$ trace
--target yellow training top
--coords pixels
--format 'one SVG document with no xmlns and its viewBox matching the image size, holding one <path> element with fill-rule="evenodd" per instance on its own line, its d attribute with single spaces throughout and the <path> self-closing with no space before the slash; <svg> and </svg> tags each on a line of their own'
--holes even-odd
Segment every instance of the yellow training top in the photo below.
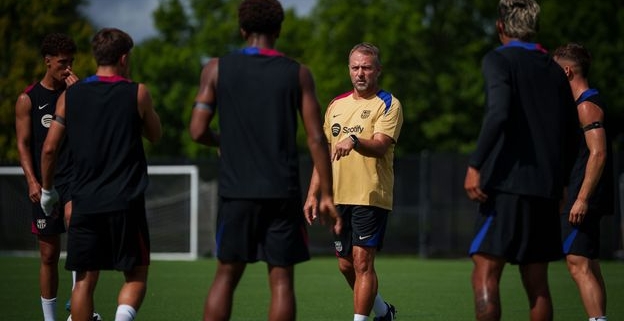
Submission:
<svg viewBox="0 0 624 321">
<path fill-rule="evenodd" d="M 382 133 L 393 139 L 395 143 L 390 146 L 385 154 L 381 158 L 363 156 L 356 150 L 332 163 L 333 177 L 334 200 L 336 204 L 374 206 L 386 209 L 392 210 L 394 177 L 393 168 L 394 148 L 399 136 L 403 121 L 401 102 L 388 92 L 380 90 L 376 95 L 366 99 L 354 99 L 352 91 L 341 95 L 332 100 L 326 111 L 324 123 L 324 131 L 333 152 L 337 143 L 353 135 L 363 139 L 371 139 L 375 133 Z"/>
</svg>

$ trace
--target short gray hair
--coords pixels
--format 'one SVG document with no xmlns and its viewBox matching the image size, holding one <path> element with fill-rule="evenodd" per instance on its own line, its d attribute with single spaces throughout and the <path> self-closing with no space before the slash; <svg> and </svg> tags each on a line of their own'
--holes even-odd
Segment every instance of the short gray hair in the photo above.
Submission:
<svg viewBox="0 0 624 321">
<path fill-rule="evenodd" d="M 353 53 L 357 51 L 362 52 L 366 54 L 374 57 L 377 64 L 377 66 L 381 66 L 381 62 L 380 51 L 376 46 L 370 43 L 364 42 L 356 45 L 352 48 L 349 54 L 349 59 Z"/>
<path fill-rule="evenodd" d="M 533 0 L 500 0 L 498 7 L 499 14 L 499 18 L 504 27 L 503 33 L 509 37 L 527 41 L 534 37 L 538 30 L 538 18 L 540 11 L 540 6 Z"/>
</svg>

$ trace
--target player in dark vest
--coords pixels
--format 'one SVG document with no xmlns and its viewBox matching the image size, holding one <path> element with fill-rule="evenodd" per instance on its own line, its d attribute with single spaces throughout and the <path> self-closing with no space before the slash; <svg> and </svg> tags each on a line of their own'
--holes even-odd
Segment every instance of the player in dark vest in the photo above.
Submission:
<svg viewBox="0 0 624 321">
<path fill-rule="evenodd" d="M 578 152 L 570 177 L 561 220 L 563 248 L 570 274 L 576 283 L 589 320 L 594 321 L 606 321 L 606 290 L 599 263 L 600 237 L 600 223 L 602 216 L 614 214 L 613 165 L 612 145 L 608 130 L 606 105 L 601 100 L 598 90 L 589 87 L 588 75 L 591 63 L 590 53 L 580 44 L 571 43 L 560 47 L 553 54 L 554 59 L 564 70 L 568 78 L 577 107 L 580 124 L 578 131 L 582 137 L 579 141 Z"/>
<path fill-rule="evenodd" d="M 486 89 L 486 110 L 475 152 L 470 156 L 464 186 L 469 198 L 480 203 L 475 232 L 469 251 L 474 264 L 472 279 L 476 320 L 501 320 L 501 311 L 499 281 L 506 263 L 518 265 L 529 304 L 531 320 L 553 320 L 553 308 L 548 282 L 548 263 L 562 258 L 558 213 L 560 201 L 576 149 L 576 131 L 578 120 L 569 85 L 561 69 L 539 44 L 530 42 L 536 33 L 540 6 L 533 0 L 500 0 L 498 5 L 499 17 L 495 24 L 502 46 L 486 53 L 482 63 Z"/>
<path fill-rule="evenodd" d="M 125 32 L 112 28 L 101 29 L 92 39 L 93 53 L 98 66 L 95 74 L 74 85 L 59 97 L 55 117 L 44 144 L 42 157 L 43 193 L 50 196 L 41 200 L 41 207 L 47 212 L 51 210 L 56 194 L 53 183 L 56 154 L 62 140 L 66 135 L 74 166 L 72 174 L 72 194 L 73 210 L 68 233 L 68 240 L 66 268 L 77 271 L 76 285 L 72 293 L 72 307 L 71 316 L 73 321 L 87 321 L 92 314 L 94 293 L 100 270 L 113 270 L 124 271 L 125 281 L 119 293 L 115 321 L 133 321 L 145 295 L 150 254 L 150 245 L 145 208 L 144 193 L 148 183 L 147 167 L 142 138 L 154 142 L 160 138 L 162 132 L 159 117 L 153 107 L 151 97 L 145 85 L 128 80 L 130 56 L 133 41 Z"/>
<path fill-rule="evenodd" d="M 40 206 L 41 190 L 41 150 L 53 117 L 58 97 L 69 86 L 75 83 L 79 79 L 72 73 L 72 65 L 77 48 L 75 43 L 69 36 L 58 33 L 51 33 L 44 38 L 41 48 L 41 54 L 47 68 L 44 77 L 38 82 L 28 87 L 19 97 L 15 105 L 17 145 L 21 164 L 28 186 L 28 196 L 33 205 L 31 230 L 33 234 L 37 235 L 41 260 L 39 272 L 41 302 L 45 321 L 55 320 L 56 301 L 58 286 L 58 265 L 61 248 L 61 240 L 60 235 L 65 232 L 65 225 L 64 218 L 68 220 L 71 212 L 71 205 L 69 184 L 71 163 L 64 147 L 60 149 L 55 183 L 62 199 L 52 215 L 45 215 Z"/>
<path fill-rule="evenodd" d="M 262 260 L 268 264 L 271 299 L 268 320 L 295 320 L 296 310 L 294 287 L 294 265 L 309 259 L 306 230 L 302 207 L 296 138 L 298 112 L 302 116 L 312 157 L 322 176 L 322 200 L 319 211 L 338 217 L 333 202 L 328 148 L 321 126 L 320 108 L 315 93 L 313 80 L 309 69 L 274 49 L 284 16 L 282 5 L 277 0 L 245 0 L 239 7 L 239 21 L 241 33 L 248 46 L 219 58 L 214 58 L 203 68 L 190 125 L 190 134 L 195 141 L 210 146 L 218 146 L 220 150 L 218 232 L 216 236 L 218 267 L 205 303 L 204 320 L 228 320 L 231 315 L 234 292 L 247 264 Z M 209 126 L 217 110 L 219 114 L 219 134 L 212 131 Z"/>
</svg>

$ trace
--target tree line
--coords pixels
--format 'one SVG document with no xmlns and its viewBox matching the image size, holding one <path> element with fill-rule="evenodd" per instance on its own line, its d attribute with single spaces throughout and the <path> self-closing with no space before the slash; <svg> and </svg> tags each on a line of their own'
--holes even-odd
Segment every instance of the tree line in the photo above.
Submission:
<svg viewBox="0 0 624 321">
<path fill-rule="evenodd" d="M 289 8 L 277 45 L 278 50 L 308 66 L 314 75 L 319 102 L 324 106 L 334 97 L 351 89 L 347 66 L 349 49 L 362 40 L 376 44 L 381 50 L 383 70 L 380 80 L 382 88 L 393 93 L 403 104 L 405 118 L 402 133 L 396 151 L 399 156 L 418 153 L 424 150 L 441 152 L 468 153 L 474 148 L 484 111 L 484 95 L 480 61 L 486 52 L 500 45 L 494 25 L 497 17 L 497 1 L 473 0 L 319 0 L 307 16 L 299 16 Z M 163 123 L 164 134 L 162 143 L 145 148 L 152 159 L 187 161 L 216 157 L 216 151 L 193 143 L 189 137 L 187 128 L 202 65 L 211 59 L 243 46 L 237 23 L 238 0 L 163 0 L 152 14 L 158 35 L 136 45 L 132 53 L 132 80 L 147 83 Z M 97 29 L 78 9 L 86 1 L 72 0 L 43 2 L 34 0 L 4 0 L 0 6 L 0 139 L 2 164 L 17 162 L 14 127 L 14 106 L 16 97 L 29 84 L 39 79 L 45 72 L 39 53 L 40 40 L 50 31 L 64 32 L 74 37 L 79 47 L 74 70 L 82 78 L 94 72 L 95 64 L 90 54 L 89 40 Z M 624 70 L 624 36 L 624 3 L 617 0 L 586 1 L 578 0 L 541 0 L 540 32 L 535 40 L 551 51 L 560 45 L 572 41 L 582 43 L 591 51 L 594 58 L 590 75 L 590 85 L 599 89 L 607 103 L 613 136 L 621 138 L 624 126 L 617 126 L 624 121 L 624 86 L 619 85 L 619 72 Z M 299 140 L 302 151 L 306 149 L 302 127 Z"/>
</svg>

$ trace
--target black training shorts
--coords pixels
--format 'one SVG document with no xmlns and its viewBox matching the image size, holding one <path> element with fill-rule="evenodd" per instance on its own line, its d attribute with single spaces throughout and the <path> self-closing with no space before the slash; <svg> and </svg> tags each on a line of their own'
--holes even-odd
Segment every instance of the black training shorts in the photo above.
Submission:
<svg viewBox="0 0 624 321">
<path fill-rule="evenodd" d="M 304 218 L 302 204 L 300 198 L 272 199 L 236 199 L 220 197 L 217 221 L 217 231 L 216 238 L 218 259 L 224 262 L 239 262 L 252 263 L 261 260 L 275 266 L 290 266 L 310 259 L 308 244 L 308 236 Z"/>
<path fill-rule="evenodd" d="M 115 270 L 129 271 L 138 266 L 145 266 L 150 264 L 150 242 L 144 200 L 141 198 L 132 202 L 127 210 L 98 213 L 73 213 L 68 231 L 66 269 L 74 271 Z"/>
<path fill-rule="evenodd" d="M 486 202 L 480 206 L 479 215 L 476 222 L 476 232 L 469 251 L 470 255 L 481 253 L 504 258 L 508 262 L 514 264 L 527 264 L 554 261 L 562 258 L 561 239 L 558 209 L 558 200 L 538 197 L 503 193 L 492 193 Z"/>
<path fill-rule="evenodd" d="M 378 250 L 382 250 L 388 217 L 390 210 L 372 206 L 348 205 L 338 205 L 337 209 L 343 220 L 343 225 L 341 235 L 334 235 L 334 246 L 336 251 L 336 255 L 340 257 L 347 257 L 351 255 L 353 246 L 368 247 L 373 247 Z"/>
<path fill-rule="evenodd" d="M 41 207 L 40 201 L 32 204 L 32 214 L 31 233 L 38 235 L 58 235 L 66 232 L 64 220 L 65 211 L 64 210 L 64 205 L 69 202 L 71 193 L 69 188 L 69 184 L 63 184 L 55 187 L 59 196 L 59 202 L 54 206 L 52 216 L 46 216 Z"/>
<path fill-rule="evenodd" d="M 599 257 L 600 247 L 600 224 L 601 216 L 590 212 L 584 218 L 584 219 L 580 225 L 571 225 L 568 220 L 569 214 L 565 213 L 561 215 L 561 229 L 562 235 L 563 253 L 566 255 L 570 254 L 582 256 L 591 259 L 596 259 Z"/>
</svg>

